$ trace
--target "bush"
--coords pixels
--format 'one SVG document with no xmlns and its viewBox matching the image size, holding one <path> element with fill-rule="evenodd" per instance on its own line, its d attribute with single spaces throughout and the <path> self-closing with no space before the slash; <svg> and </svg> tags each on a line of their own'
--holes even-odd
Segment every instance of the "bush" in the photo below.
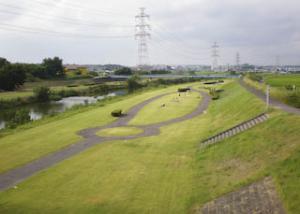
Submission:
<svg viewBox="0 0 300 214">
<path fill-rule="evenodd" d="M 66 86 L 70 88 L 74 87 L 76 87 L 80 86 L 75 84 L 73 85 L 68 85 Z"/>
<path fill-rule="evenodd" d="M 209 94 L 211 95 L 213 100 L 215 100 L 219 99 L 220 96 L 218 91 L 214 88 L 210 88 L 209 90 Z"/>
<path fill-rule="evenodd" d="M 288 104 L 297 108 L 300 108 L 300 91 L 295 91 L 291 93 L 288 94 L 290 95 L 287 95 L 286 100 L 287 104 Z"/>
<path fill-rule="evenodd" d="M 118 109 L 113 111 L 112 110 L 111 115 L 114 117 L 121 117 L 122 115 L 122 110 Z"/>
<path fill-rule="evenodd" d="M 132 69 L 127 67 L 122 67 L 124 68 L 121 68 L 115 71 L 114 74 L 117 75 L 132 75 L 133 73 Z"/>
<path fill-rule="evenodd" d="M 19 110 L 13 113 L 14 115 L 13 114 L 13 119 L 8 122 L 7 125 L 8 128 L 16 128 L 16 126 L 27 123 L 27 122 L 31 121 L 30 115 L 29 114 L 29 110 L 24 109 L 20 109 L 22 110 Z"/>
<path fill-rule="evenodd" d="M 75 90 L 70 89 L 68 90 L 63 90 L 56 92 L 57 95 L 61 97 L 68 97 L 75 96 L 79 96 L 79 92 Z"/>
<path fill-rule="evenodd" d="M 35 97 L 37 101 L 41 102 L 45 102 L 49 101 L 50 97 L 50 89 L 48 87 L 42 86 L 40 87 L 38 87 L 34 89 L 34 97 Z"/>
<path fill-rule="evenodd" d="M 250 79 L 257 82 L 262 82 L 263 80 L 263 76 L 253 73 L 250 73 L 249 76 Z"/>
<path fill-rule="evenodd" d="M 295 90 L 296 88 L 296 86 L 294 85 L 286 85 L 285 88 L 286 90 L 291 91 Z"/>
<path fill-rule="evenodd" d="M 142 87 L 142 86 L 138 81 L 140 80 L 139 76 L 133 75 L 135 76 L 133 76 L 127 80 L 128 91 L 131 93 L 132 92 Z"/>
<path fill-rule="evenodd" d="M 178 92 L 181 93 L 182 92 L 186 92 L 192 90 L 189 88 L 178 88 Z"/>
</svg>

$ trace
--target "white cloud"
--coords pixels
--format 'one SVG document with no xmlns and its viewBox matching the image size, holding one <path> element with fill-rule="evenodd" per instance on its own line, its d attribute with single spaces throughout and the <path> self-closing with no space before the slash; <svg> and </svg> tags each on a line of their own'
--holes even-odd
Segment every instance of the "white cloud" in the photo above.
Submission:
<svg viewBox="0 0 300 214">
<path fill-rule="evenodd" d="M 66 0 L 51 1 L 47 0 L 33 0 L 29 1 L 17 0 L 6 1 L 0 0 L 0 30 L 2 26 L 0 37 L 1 44 L 0 55 L 14 61 L 39 62 L 42 58 L 57 55 L 64 58 L 67 63 L 119 63 L 131 65 L 136 64 L 136 43 L 133 38 L 133 34 L 134 16 L 137 12 L 139 7 L 143 6 L 147 7 L 147 11 L 151 16 L 151 22 L 153 26 L 150 50 L 152 63 L 191 64 L 210 64 L 210 47 L 213 41 L 219 42 L 221 49 L 221 63 L 234 63 L 235 53 L 239 51 L 242 59 L 252 63 L 270 63 L 275 62 L 274 55 L 282 55 L 282 63 L 290 63 L 299 64 L 300 18 L 300 2 L 296 0 L 187 0 L 109 0 L 82 0 L 78 1 Z M 53 35 L 43 32 L 31 34 L 23 32 L 9 31 L 13 28 L 6 25 L 22 26 L 24 31 L 29 28 L 60 32 L 64 34 L 75 34 L 96 36 L 111 35 L 132 35 L 132 39 L 107 39 L 65 38 L 61 35 Z M 8 7 L 4 4 L 13 6 Z"/>
</svg>

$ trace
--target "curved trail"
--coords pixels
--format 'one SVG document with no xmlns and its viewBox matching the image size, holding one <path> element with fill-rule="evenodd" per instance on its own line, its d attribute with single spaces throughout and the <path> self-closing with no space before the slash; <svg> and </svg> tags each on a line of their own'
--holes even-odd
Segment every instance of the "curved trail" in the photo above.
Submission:
<svg viewBox="0 0 300 214">
<path fill-rule="evenodd" d="M 279 108 L 284 111 L 289 113 L 296 114 L 300 115 L 300 109 L 299 109 L 295 107 L 290 106 L 270 97 L 270 104 L 271 106 Z M 253 94 L 259 98 L 264 101 L 266 100 L 266 96 L 262 91 L 255 89 L 255 88 L 248 85 L 241 79 L 240 78 L 239 83 L 240 85 Z"/>
<path fill-rule="evenodd" d="M 158 135 L 160 134 L 160 127 L 169 125 L 191 119 L 203 113 L 207 108 L 209 104 L 210 98 L 207 93 L 199 91 L 192 90 L 198 92 L 203 96 L 201 102 L 195 110 L 191 113 L 178 118 L 173 119 L 159 123 L 147 125 L 135 126 L 129 126 L 128 124 L 130 120 L 134 118 L 139 111 L 149 103 L 171 93 L 162 94 L 149 99 L 131 108 L 128 112 L 126 116 L 122 117 L 115 121 L 110 124 L 99 127 L 86 129 L 78 132 L 78 134 L 82 136 L 85 139 L 83 140 L 60 150 L 38 159 L 20 167 L 13 169 L 2 174 L 0 174 L 0 192 L 11 187 L 40 171 L 44 170 L 52 166 L 89 148 L 97 144 L 117 140 L 126 140 Z M 121 126 L 136 127 L 144 130 L 142 133 L 136 135 L 117 137 L 118 136 L 106 137 L 96 136 L 97 132 L 103 129 L 121 127 Z"/>
</svg>

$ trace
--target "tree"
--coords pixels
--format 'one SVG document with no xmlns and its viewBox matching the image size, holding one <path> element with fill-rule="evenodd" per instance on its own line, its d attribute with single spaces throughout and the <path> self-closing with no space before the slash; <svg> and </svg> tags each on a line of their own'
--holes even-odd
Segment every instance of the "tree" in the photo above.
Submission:
<svg viewBox="0 0 300 214">
<path fill-rule="evenodd" d="M 5 90 L 13 90 L 23 85 L 25 81 L 26 77 L 26 74 L 23 66 L 19 64 L 6 64 L 0 68 L 0 89 Z"/>
<path fill-rule="evenodd" d="M 6 65 L 9 65 L 10 63 L 7 59 L 3 58 L 0 57 L 0 68 L 1 68 Z"/>
<path fill-rule="evenodd" d="M 49 101 L 50 97 L 50 94 L 51 92 L 49 88 L 44 86 L 40 86 L 42 87 L 38 87 L 34 89 L 34 97 L 35 97 L 37 101 L 41 102 L 45 102 Z"/>
<path fill-rule="evenodd" d="M 48 58 L 44 59 L 42 65 L 43 66 L 44 66 L 45 71 L 48 77 L 52 78 L 59 77 L 63 77 L 65 75 L 64 70 L 63 64 L 63 60 L 57 57 L 52 58 L 54 59 Z"/>
<path fill-rule="evenodd" d="M 127 67 L 122 67 L 124 68 L 121 68 L 117 70 L 114 72 L 116 76 L 117 75 L 132 75 L 133 74 L 132 69 Z"/>
<path fill-rule="evenodd" d="M 133 76 L 127 80 L 128 91 L 131 93 L 132 92 L 142 87 L 143 86 L 139 83 L 140 77 L 136 75 Z"/>
</svg>

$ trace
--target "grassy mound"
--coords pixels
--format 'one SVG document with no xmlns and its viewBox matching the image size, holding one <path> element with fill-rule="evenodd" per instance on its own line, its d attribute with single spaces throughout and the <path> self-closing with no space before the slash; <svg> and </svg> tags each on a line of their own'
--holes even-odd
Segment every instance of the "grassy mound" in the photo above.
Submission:
<svg viewBox="0 0 300 214">
<path fill-rule="evenodd" d="M 199 93 L 195 92 L 188 92 L 186 93 L 181 93 L 180 96 L 177 93 L 164 96 L 161 98 L 152 102 L 143 108 L 130 122 L 131 125 L 145 125 L 157 123 L 180 117 L 192 112 L 198 106 L 200 101 L 201 101 Z"/>
</svg>

